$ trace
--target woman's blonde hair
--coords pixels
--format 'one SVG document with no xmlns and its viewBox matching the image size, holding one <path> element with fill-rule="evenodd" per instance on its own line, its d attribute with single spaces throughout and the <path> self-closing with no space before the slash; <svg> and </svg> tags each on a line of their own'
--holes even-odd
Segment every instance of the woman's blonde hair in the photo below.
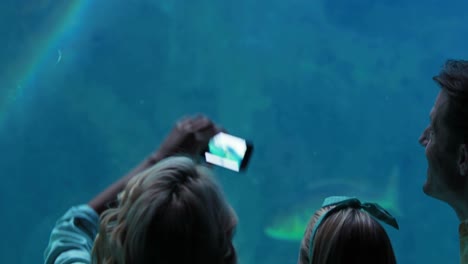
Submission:
<svg viewBox="0 0 468 264">
<path fill-rule="evenodd" d="M 223 194 L 207 168 L 198 165 L 191 159 L 187 157 L 172 157 L 161 161 L 154 166 L 133 177 L 119 196 L 118 207 L 105 211 L 101 217 L 100 230 L 95 242 L 92 253 L 93 263 L 101 264 L 190 263 L 218 264 L 223 263 L 231 264 L 237 262 L 236 253 L 232 244 L 232 237 L 237 221 L 235 213 L 225 200 Z"/>
<path fill-rule="evenodd" d="M 310 241 L 313 229 L 319 218 L 336 206 L 326 206 L 316 211 L 311 218 L 307 227 L 302 241 L 299 255 L 298 264 L 358 264 L 395 264 L 396 260 L 391 242 L 384 228 L 366 212 L 358 208 L 348 207 L 332 212 L 321 223 L 313 240 L 312 246 L 313 258 L 310 263 Z"/>
</svg>

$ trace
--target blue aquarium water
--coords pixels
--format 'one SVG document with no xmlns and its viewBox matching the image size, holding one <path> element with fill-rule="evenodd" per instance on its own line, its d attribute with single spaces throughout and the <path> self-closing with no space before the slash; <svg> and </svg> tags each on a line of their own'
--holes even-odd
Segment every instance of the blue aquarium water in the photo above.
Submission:
<svg viewBox="0 0 468 264">
<path fill-rule="evenodd" d="M 87 202 L 107 186 L 129 170 L 158 145 L 179 118 L 187 114 L 204 113 L 234 134 L 249 139 L 255 147 L 248 169 L 243 174 L 215 167 L 216 176 L 239 217 L 235 243 L 241 264 L 296 264 L 301 237 L 308 219 L 327 195 L 353 195 L 382 203 L 399 220 L 400 231 L 385 227 L 391 237 L 399 263 L 459 263 L 458 220 L 449 206 L 423 194 L 427 163 L 417 139 L 428 122 L 428 115 L 439 89 L 431 79 L 448 58 L 468 59 L 467 1 L 341 0 L 248 0 L 226 1 L 204 0 L 123 0 L 101 1 L 3 0 L 0 4 L 0 173 L 2 181 L 0 193 L 1 218 L 0 263 L 42 263 L 50 232 L 56 220 L 71 206 Z"/>
</svg>

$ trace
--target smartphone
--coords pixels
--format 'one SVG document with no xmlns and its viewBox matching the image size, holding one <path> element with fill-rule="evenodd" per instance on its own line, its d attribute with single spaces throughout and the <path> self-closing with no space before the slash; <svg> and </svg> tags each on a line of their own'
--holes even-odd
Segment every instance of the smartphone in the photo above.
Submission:
<svg viewBox="0 0 468 264">
<path fill-rule="evenodd" d="M 210 139 L 206 150 L 204 153 L 205 162 L 215 165 L 234 171 L 238 172 L 245 171 L 249 162 L 252 152 L 253 148 L 253 144 L 247 140 L 242 138 L 231 135 L 226 133 L 220 132 Z"/>
</svg>

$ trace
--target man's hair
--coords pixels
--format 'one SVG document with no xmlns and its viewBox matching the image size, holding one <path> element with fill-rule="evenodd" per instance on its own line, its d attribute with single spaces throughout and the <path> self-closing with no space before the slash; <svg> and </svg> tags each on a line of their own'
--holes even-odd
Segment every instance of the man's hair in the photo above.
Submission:
<svg viewBox="0 0 468 264">
<path fill-rule="evenodd" d="M 433 80 L 437 82 L 442 88 L 448 92 L 449 96 L 455 100 L 458 103 L 468 102 L 468 61 L 462 60 L 447 60 L 443 68 L 438 75 L 433 77 Z"/>
<path fill-rule="evenodd" d="M 448 105 L 446 109 L 446 113 L 444 118 L 446 123 L 453 133 L 456 135 L 462 136 L 466 143 L 468 140 L 468 61 L 464 60 L 453 60 L 451 59 L 446 61 L 444 66 L 438 75 L 434 76 L 433 80 L 437 82 L 443 91 L 446 92 L 449 97 Z"/>
<path fill-rule="evenodd" d="M 376 263 L 383 264 L 395 264 L 396 260 L 391 242 L 384 228 L 367 213 L 359 209 L 350 207 L 342 209 L 332 213 L 324 219 L 318 229 L 313 241 L 313 257 L 312 264 L 372 264 Z M 305 232 L 301 245 L 298 262 L 298 264 L 310 264 L 309 248 L 312 230 L 320 217 L 335 206 L 327 206 L 316 211 L 310 220 Z"/>
<path fill-rule="evenodd" d="M 192 160 L 186 157 L 172 157 L 161 161 L 155 165 L 131 179 L 124 190 L 119 196 L 119 205 L 115 208 L 106 210 L 101 217 L 100 230 L 94 245 L 92 255 L 93 263 L 104 264 L 188 263 L 211 264 L 236 264 L 236 253 L 232 244 L 232 237 L 237 220 L 234 212 L 227 202 L 207 168 L 198 165 Z"/>
</svg>

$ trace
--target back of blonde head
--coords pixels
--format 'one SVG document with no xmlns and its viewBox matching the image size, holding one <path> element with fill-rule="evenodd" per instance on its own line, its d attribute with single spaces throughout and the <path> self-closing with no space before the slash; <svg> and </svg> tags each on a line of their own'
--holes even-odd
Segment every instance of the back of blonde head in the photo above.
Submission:
<svg viewBox="0 0 468 264">
<path fill-rule="evenodd" d="M 119 197 L 119 204 L 117 208 L 109 209 L 102 215 L 100 229 L 93 248 L 93 263 L 104 264 L 141 264 L 152 263 L 165 264 L 178 263 L 231 264 L 236 262 L 236 255 L 232 243 L 232 234 L 236 224 L 236 218 L 232 209 L 227 203 L 218 186 L 207 169 L 194 163 L 194 161 L 186 157 L 172 157 L 162 161 L 131 179 L 125 189 Z"/>
<path fill-rule="evenodd" d="M 367 213 L 357 208 L 350 207 L 339 210 L 326 217 L 319 227 L 313 241 L 313 257 L 312 264 L 372 264 L 376 263 L 383 264 L 395 264 L 396 261 L 391 242 L 384 228 L 374 219 Z M 301 243 L 298 264 L 310 264 L 309 248 L 312 231 L 319 218 L 333 208 L 333 205 L 317 210 L 310 220 Z"/>
</svg>

